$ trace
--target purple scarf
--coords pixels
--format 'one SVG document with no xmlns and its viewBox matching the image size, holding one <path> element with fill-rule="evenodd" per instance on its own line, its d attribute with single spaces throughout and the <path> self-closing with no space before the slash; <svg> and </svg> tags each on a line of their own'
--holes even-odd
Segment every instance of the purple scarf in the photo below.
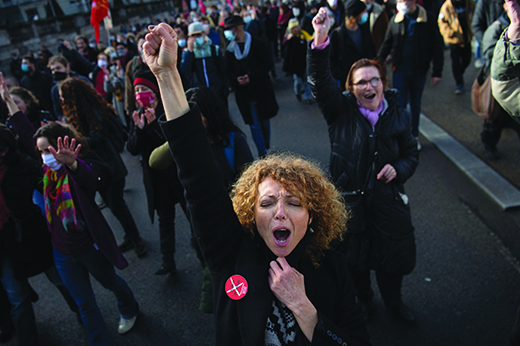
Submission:
<svg viewBox="0 0 520 346">
<path fill-rule="evenodd" d="M 361 102 L 358 101 L 357 104 L 361 113 L 370 123 L 372 127 L 375 127 L 380 115 L 384 108 L 384 97 L 382 97 L 379 105 L 377 109 L 373 111 L 370 110 L 362 106 Z"/>
</svg>

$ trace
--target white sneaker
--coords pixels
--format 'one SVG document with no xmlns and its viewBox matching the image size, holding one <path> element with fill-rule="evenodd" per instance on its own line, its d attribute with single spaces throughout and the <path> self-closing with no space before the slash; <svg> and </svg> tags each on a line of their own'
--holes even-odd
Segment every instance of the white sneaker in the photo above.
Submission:
<svg viewBox="0 0 520 346">
<path fill-rule="evenodd" d="M 483 59 L 476 59 L 474 63 L 474 67 L 478 69 L 482 68 L 484 64 L 484 63 Z"/>
<path fill-rule="evenodd" d="M 415 139 L 417 143 L 417 150 L 420 151 L 422 150 L 422 147 L 419 141 L 419 137 L 415 137 Z"/>
<path fill-rule="evenodd" d="M 137 317 L 137 315 L 129 319 L 126 319 L 121 316 L 119 323 L 118 329 L 118 333 L 120 334 L 124 334 L 128 332 L 132 329 L 135 324 Z"/>
</svg>

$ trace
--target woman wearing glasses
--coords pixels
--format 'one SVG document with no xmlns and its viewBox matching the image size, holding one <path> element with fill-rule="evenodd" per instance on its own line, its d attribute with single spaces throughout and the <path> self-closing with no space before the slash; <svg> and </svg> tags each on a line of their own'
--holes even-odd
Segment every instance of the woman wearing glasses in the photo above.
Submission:
<svg viewBox="0 0 520 346">
<path fill-rule="evenodd" d="M 314 40 L 308 52 L 308 72 L 311 89 L 328 125 L 332 151 L 329 166 L 331 176 L 337 188 L 342 192 L 351 217 L 347 224 L 347 234 L 340 248 L 347 256 L 349 266 L 358 294 L 358 298 L 363 307 L 365 320 L 373 313 L 372 302 L 373 292 L 370 281 L 370 271 L 375 270 L 377 282 L 386 307 L 407 323 L 415 323 L 415 315 L 401 300 L 401 289 L 403 277 L 411 272 L 415 265 L 415 241 L 408 200 L 403 187 L 404 182 L 413 175 L 418 163 L 418 154 L 415 141 L 411 133 L 410 116 L 397 105 L 398 97 L 396 90 L 385 90 L 387 81 L 383 69 L 376 61 L 362 59 L 353 64 L 348 75 L 345 87 L 347 91 L 342 94 L 331 75 L 329 62 L 330 42 L 327 35 L 329 23 L 326 11 L 322 8 L 313 21 L 315 32 Z"/>
</svg>

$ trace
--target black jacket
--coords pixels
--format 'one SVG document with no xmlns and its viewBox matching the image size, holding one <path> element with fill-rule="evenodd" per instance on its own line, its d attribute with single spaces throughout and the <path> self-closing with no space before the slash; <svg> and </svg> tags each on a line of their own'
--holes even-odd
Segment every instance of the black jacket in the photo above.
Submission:
<svg viewBox="0 0 520 346">
<path fill-rule="evenodd" d="M 282 43 L 283 50 L 284 56 L 284 60 L 282 68 L 283 71 L 291 74 L 295 74 L 302 78 L 306 72 L 306 58 L 307 42 L 303 36 L 300 37 L 294 36 L 290 39 Z"/>
<path fill-rule="evenodd" d="M 331 71 L 334 78 L 340 81 L 340 85 L 344 88 L 347 77 L 351 67 L 357 60 L 364 58 L 372 59 L 376 57 L 377 52 L 371 35 L 369 23 L 358 26 L 361 31 L 361 46 L 359 49 L 350 36 L 347 28 L 343 25 L 334 30 L 330 35 L 331 54 Z"/>
<path fill-rule="evenodd" d="M 277 115 L 279 108 L 271 81 L 269 76 L 269 72 L 273 67 L 273 63 L 268 48 L 264 42 L 252 37 L 251 47 L 248 56 L 241 60 L 237 60 L 233 52 L 226 50 L 225 54 L 226 60 L 226 68 L 229 81 L 235 92 L 235 97 L 237 105 L 245 123 L 249 125 L 253 124 L 250 103 L 252 97 L 256 98 L 259 118 L 263 121 L 271 118 Z M 246 86 L 240 86 L 236 78 L 245 74 L 249 75 L 250 84 Z"/>
<path fill-rule="evenodd" d="M 174 121 L 160 122 L 170 145 L 170 149 L 179 168 L 179 176 L 185 189 L 193 224 L 200 246 L 212 275 L 216 328 L 216 345 L 264 345 L 264 335 L 268 316 L 272 310 L 274 296 L 269 287 L 267 276 L 272 254 L 258 235 L 252 239 L 246 236 L 238 220 L 214 159 L 202 125 L 199 110 L 195 108 Z M 304 251 L 303 239 L 288 258 L 288 262 L 305 276 L 306 293 L 318 311 L 318 323 L 315 328 L 311 345 L 338 345 L 339 338 L 351 346 L 370 345 L 367 332 L 362 321 L 360 308 L 355 302 L 355 290 L 346 268 L 346 260 L 342 255 L 334 251 L 325 251 L 324 263 L 316 270 L 305 256 L 300 255 Z M 249 290 L 241 300 L 232 300 L 227 296 L 225 288 L 226 280 L 237 273 L 247 280 Z M 304 337 L 300 330 L 298 338 Z"/>
<path fill-rule="evenodd" d="M 309 49 L 308 62 L 309 84 L 324 117 L 327 122 L 331 146 L 331 154 L 329 166 L 331 177 L 337 188 L 343 192 L 347 208 L 351 210 L 351 217 L 347 226 L 347 232 L 369 235 L 383 235 L 392 239 L 405 239 L 413 234 L 409 207 L 403 186 L 406 180 L 412 176 L 418 164 L 418 153 L 415 141 L 411 133 L 410 116 L 397 105 L 398 96 L 395 90 L 385 90 L 385 98 L 388 103 L 388 109 L 381 115 L 374 128 L 359 110 L 355 96 L 349 92 L 341 93 L 331 75 L 328 64 L 329 46 L 322 50 Z M 356 263 L 358 268 L 370 264 L 375 270 L 382 260 L 383 251 L 372 248 L 359 255 L 349 248 L 350 264 Z M 397 178 L 386 184 L 376 180 L 376 176 L 386 164 L 391 164 L 397 172 Z M 411 271 L 415 263 L 415 245 L 410 243 L 409 256 L 397 266 L 404 272 Z"/>
<path fill-rule="evenodd" d="M 482 43 L 485 30 L 504 12 L 502 3 L 494 0 L 480 0 L 476 2 L 476 6 L 471 25 L 473 33 L 477 40 Z"/>
<path fill-rule="evenodd" d="M 21 279 L 37 275 L 54 264 L 53 260 L 51 240 L 46 221 L 39 208 L 33 204 L 32 198 L 34 189 L 42 190 L 40 184 L 43 174 L 40 164 L 34 159 L 21 153 L 18 160 L 9 167 L 1 183 L 1 188 L 7 205 L 12 215 L 10 221 L 0 231 L 0 250 L 8 256 L 11 260 L 16 278 Z"/>
<path fill-rule="evenodd" d="M 414 61 L 418 72 L 422 73 L 426 73 L 430 67 L 431 62 L 433 62 L 433 68 L 432 77 L 441 77 L 442 73 L 444 59 L 444 42 L 439 30 L 437 20 L 434 16 L 419 5 L 417 5 L 418 14 L 417 23 L 415 24 L 414 47 L 413 51 L 415 52 Z M 383 62 L 390 53 L 392 57 L 393 70 L 398 66 L 402 58 L 405 28 L 404 21 L 404 15 L 398 13 L 391 18 L 387 31 L 385 39 L 378 54 L 378 58 Z"/>
</svg>

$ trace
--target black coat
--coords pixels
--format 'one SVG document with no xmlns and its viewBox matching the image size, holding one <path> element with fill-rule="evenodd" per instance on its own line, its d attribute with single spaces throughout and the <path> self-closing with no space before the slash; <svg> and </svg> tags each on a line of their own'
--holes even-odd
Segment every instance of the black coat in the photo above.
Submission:
<svg viewBox="0 0 520 346">
<path fill-rule="evenodd" d="M 405 181 L 412 176 L 418 164 L 418 153 L 415 141 L 411 133 L 410 117 L 408 113 L 397 105 L 398 96 L 395 90 L 384 91 L 388 106 L 373 128 L 359 110 L 355 96 L 349 92 L 341 93 L 331 75 L 328 64 L 329 47 L 322 50 L 315 49 L 309 50 L 308 58 L 309 84 L 324 117 L 327 122 L 331 146 L 331 154 L 329 166 L 331 177 L 337 188 L 343 192 L 347 207 L 351 212 L 351 217 L 347 225 L 347 232 L 360 234 L 354 247 L 350 241 L 347 250 L 351 265 L 355 265 L 360 269 L 368 265 L 374 269 L 381 267 L 382 261 L 392 257 L 400 257 L 393 262 L 387 261 L 384 268 L 388 271 L 406 273 L 411 271 L 415 264 L 415 244 L 413 240 L 413 228 L 407 197 L 403 197 Z M 389 183 L 382 183 L 375 177 L 386 164 L 391 164 L 397 172 L 397 177 Z M 387 253 L 394 245 L 387 242 L 407 239 L 405 249 L 400 249 L 396 252 Z"/>
<path fill-rule="evenodd" d="M 261 121 L 269 119 L 277 115 L 279 108 L 271 81 L 269 76 L 269 72 L 273 67 L 273 63 L 268 48 L 265 43 L 252 37 L 250 51 L 247 57 L 241 60 L 237 60 L 233 52 L 227 50 L 225 54 L 226 60 L 226 70 L 229 81 L 235 92 L 235 96 L 236 102 L 245 123 L 249 125 L 253 124 L 250 103 L 252 97 L 256 98 L 258 114 Z M 236 78 L 245 74 L 249 75 L 250 84 L 246 86 L 240 86 Z"/>
<path fill-rule="evenodd" d="M 267 278 L 269 265 L 273 255 L 258 235 L 252 239 L 246 236 L 238 220 L 220 174 L 218 166 L 212 156 L 210 146 L 206 138 L 198 109 L 194 108 L 182 117 L 170 122 L 160 122 L 170 145 L 170 149 L 179 168 L 179 177 L 185 189 L 193 225 L 202 251 L 212 275 L 217 338 L 216 345 L 264 345 L 264 334 L 268 317 L 271 311 L 274 296 L 269 287 Z M 345 258 L 340 253 L 332 251 L 324 251 L 324 260 L 319 268 L 315 269 L 306 257 L 302 255 L 305 247 L 303 239 L 288 258 L 289 263 L 304 275 L 307 295 L 318 311 L 318 323 L 315 328 L 311 345 L 338 345 L 339 338 L 351 346 L 370 345 L 367 332 L 362 320 L 360 307 L 355 303 L 355 291 L 347 271 Z M 226 295 L 225 282 L 235 273 L 247 279 L 248 291 L 241 300 L 232 300 Z M 300 330 L 298 337 L 300 341 L 304 337 Z"/>
<path fill-rule="evenodd" d="M 330 35 L 330 41 L 331 51 L 330 55 L 331 65 L 331 71 L 334 78 L 340 81 L 340 85 L 344 88 L 347 77 L 351 67 L 357 60 L 364 58 L 372 59 L 376 57 L 377 52 L 371 35 L 369 23 L 358 26 L 361 32 L 361 47 L 357 46 L 350 36 L 347 28 L 343 25 L 334 30 Z"/>
<path fill-rule="evenodd" d="M 293 36 L 292 38 L 288 40 L 283 43 L 284 60 L 282 68 L 283 71 L 291 74 L 295 74 L 302 78 L 306 71 L 306 65 L 307 43 L 304 37 Z"/>
<path fill-rule="evenodd" d="M 169 197 L 176 203 L 182 200 L 183 190 L 178 178 L 176 165 L 173 164 L 162 170 L 152 169 L 149 164 L 149 158 L 154 149 L 164 144 L 166 140 L 161 130 L 157 121 L 151 123 L 146 125 L 141 129 L 136 126 L 133 121 L 130 121 L 130 132 L 126 147 L 133 156 L 142 155 L 141 162 L 143 173 L 143 181 L 147 198 L 149 215 L 152 222 L 154 221 L 155 210 L 161 207 L 160 201 L 156 201 L 156 193 L 157 189 L 167 189 L 172 186 L 173 188 Z M 161 102 L 156 110 L 156 117 L 164 113 Z M 142 115 L 144 111 L 142 107 L 139 111 Z"/>
<path fill-rule="evenodd" d="M 414 39 L 415 45 L 413 50 L 415 54 L 414 57 L 415 66 L 418 73 L 426 73 L 429 69 L 433 61 L 433 66 L 432 77 L 441 77 L 442 73 L 444 58 L 444 42 L 439 30 L 437 20 L 434 16 L 419 5 L 417 5 L 418 13 L 417 23 L 415 25 L 415 30 Z M 404 24 L 403 15 L 398 13 L 391 18 L 386 34 L 385 39 L 378 53 L 378 58 L 384 61 L 390 53 L 392 56 L 392 63 L 394 68 L 398 67 L 402 57 L 404 42 L 405 25 Z"/>
<path fill-rule="evenodd" d="M 15 278 L 22 279 L 37 275 L 54 264 L 53 260 L 51 240 L 46 221 L 39 208 L 32 203 L 33 190 L 37 189 L 41 190 L 40 184 L 43 174 L 40 164 L 34 159 L 21 153 L 19 159 L 9 167 L 2 181 L 1 188 L 7 205 L 12 215 L 11 220 L 0 231 L 0 251 L 4 252 L 12 261 Z"/>
</svg>

